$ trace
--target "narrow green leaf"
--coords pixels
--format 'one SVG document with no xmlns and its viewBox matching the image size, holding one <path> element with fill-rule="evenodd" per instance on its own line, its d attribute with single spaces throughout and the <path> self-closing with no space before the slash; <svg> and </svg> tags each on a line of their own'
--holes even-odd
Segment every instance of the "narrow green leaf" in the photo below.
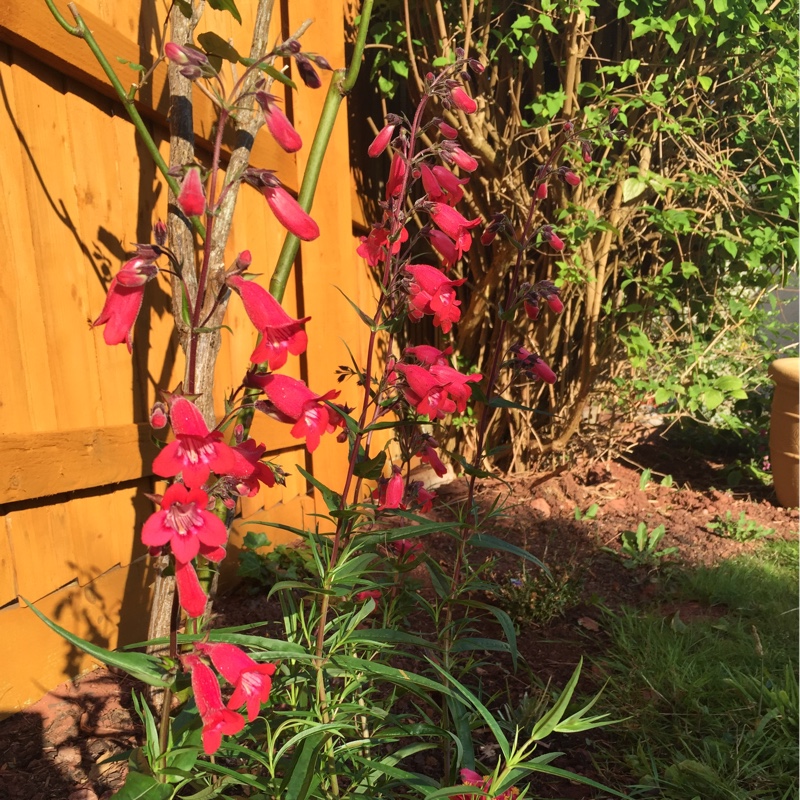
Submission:
<svg viewBox="0 0 800 800">
<path fill-rule="evenodd" d="M 211 8 L 217 10 L 225 11 L 229 12 L 240 25 L 242 24 L 242 19 L 234 1 L 235 0 L 208 0 L 208 3 Z"/>
<path fill-rule="evenodd" d="M 536 557 L 527 551 L 511 543 L 498 538 L 489 534 L 478 533 L 472 536 L 467 543 L 473 546 L 488 549 L 498 550 L 512 554 L 524 559 L 534 564 L 544 571 L 549 576 L 551 576 L 550 570 Z"/>
<path fill-rule="evenodd" d="M 534 741 L 544 739 L 554 731 L 564 715 L 568 706 L 580 676 L 582 665 L 582 658 L 581 658 L 570 680 L 559 696 L 552 708 L 537 722 L 529 738 Z"/>
<path fill-rule="evenodd" d="M 295 752 L 277 796 L 289 800 L 305 800 L 309 795 L 313 782 L 319 782 L 318 772 L 316 768 L 320 754 L 328 735 L 323 732 L 305 739 Z"/>
<path fill-rule="evenodd" d="M 323 484 L 311 474 L 298 465 L 296 465 L 298 470 L 306 479 L 310 483 L 321 492 L 322 496 L 327 508 L 331 512 L 339 511 L 341 502 L 341 497 L 335 492 Z"/>
<path fill-rule="evenodd" d="M 116 800 L 167 800 L 173 796 L 173 787 L 167 784 L 159 783 L 155 777 L 138 772 L 129 772 L 122 788 L 113 795 Z"/>
<path fill-rule="evenodd" d="M 356 312 L 362 321 L 371 331 L 377 330 L 374 320 L 371 318 L 354 303 L 339 286 L 334 286 L 342 295 L 345 299 Z"/>
<path fill-rule="evenodd" d="M 107 665 L 121 669 L 133 677 L 150 685 L 162 687 L 172 686 L 173 677 L 163 668 L 159 659 L 142 653 L 113 652 L 85 640 L 73 634 L 50 620 L 33 605 L 22 596 L 23 600 L 33 613 L 55 632 L 72 644 Z"/>
</svg>

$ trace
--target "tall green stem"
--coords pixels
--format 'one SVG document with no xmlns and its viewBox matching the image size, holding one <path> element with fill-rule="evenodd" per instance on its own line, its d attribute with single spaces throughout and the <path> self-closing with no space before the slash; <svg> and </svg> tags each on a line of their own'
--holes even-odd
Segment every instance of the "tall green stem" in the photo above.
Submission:
<svg viewBox="0 0 800 800">
<path fill-rule="evenodd" d="M 374 0 L 364 0 L 353 55 L 347 71 L 339 70 L 334 72 L 325 100 L 316 133 L 308 154 L 308 159 L 298 195 L 298 202 L 305 212 L 310 212 L 315 194 L 324 157 L 342 100 L 353 88 L 359 74 Z M 270 292 L 278 301 L 282 300 L 290 273 L 299 248 L 300 240 L 289 232 L 284 241 L 270 284 Z"/>
</svg>

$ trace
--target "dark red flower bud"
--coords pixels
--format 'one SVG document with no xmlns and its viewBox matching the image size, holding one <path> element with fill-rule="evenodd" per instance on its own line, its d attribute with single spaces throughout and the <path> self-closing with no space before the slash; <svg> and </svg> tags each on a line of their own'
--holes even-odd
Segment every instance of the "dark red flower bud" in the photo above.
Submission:
<svg viewBox="0 0 800 800">
<path fill-rule="evenodd" d="M 329 71 L 332 71 L 332 67 L 325 57 L 318 55 L 314 55 L 310 57 L 319 68 Z"/>
<path fill-rule="evenodd" d="M 480 62 L 475 59 L 469 59 L 469 66 L 475 74 L 481 75 L 485 70 L 485 66 Z"/>
<path fill-rule="evenodd" d="M 574 125 L 572 122 L 568 121 L 564 123 L 563 129 L 565 133 L 570 134 L 574 131 Z"/>
<path fill-rule="evenodd" d="M 369 157 L 375 158 L 384 152 L 392 138 L 395 129 L 395 125 L 385 125 L 375 138 L 369 147 L 367 152 Z"/>
<path fill-rule="evenodd" d="M 616 119 L 619 113 L 619 108 L 613 107 L 609 113 L 608 124 L 612 124 Z"/>
<path fill-rule="evenodd" d="M 150 425 L 155 429 L 163 429 L 168 423 L 168 410 L 166 405 L 162 401 L 157 401 L 153 406 L 150 412 Z"/>
<path fill-rule="evenodd" d="M 321 79 L 308 58 L 301 54 L 295 55 L 295 61 L 301 78 L 305 85 L 313 89 L 320 88 L 322 84 Z"/>
<path fill-rule="evenodd" d="M 580 185 L 581 179 L 578 175 L 570 170 L 566 170 L 563 174 L 563 180 L 568 184 L 574 187 Z"/>
<path fill-rule="evenodd" d="M 536 187 L 535 198 L 540 200 L 545 199 L 548 195 L 548 188 L 547 183 L 542 182 Z"/>
<path fill-rule="evenodd" d="M 530 301 L 526 299 L 524 302 L 524 309 L 528 318 L 534 321 L 538 318 L 540 310 L 538 303 L 534 300 L 530 300 Z"/>
<path fill-rule="evenodd" d="M 477 109 L 477 104 L 475 100 L 469 96 L 463 88 L 459 86 L 457 86 L 452 89 L 450 94 L 452 102 L 461 110 L 468 114 L 474 113 Z"/>
<path fill-rule="evenodd" d="M 592 150 L 591 146 L 589 142 L 585 140 L 581 142 L 581 149 L 582 155 L 584 162 L 588 164 L 592 162 Z"/>
<path fill-rule="evenodd" d="M 160 247 L 165 246 L 168 238 L 168 232 L 166 224 L 163 221 L 159 220 L 155 223 L 153 231 L 156 242 Z"/>
</svg>

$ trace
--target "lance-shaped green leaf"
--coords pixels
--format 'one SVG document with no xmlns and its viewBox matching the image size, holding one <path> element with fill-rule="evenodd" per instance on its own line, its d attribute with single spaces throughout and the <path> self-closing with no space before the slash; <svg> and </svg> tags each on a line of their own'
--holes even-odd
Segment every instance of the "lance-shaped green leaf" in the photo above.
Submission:
<svg viewBox="0 0 800 800">
<path fill-rule="evenodd" d="M 121 669 L 133 677 L 152 686 L 165 687 L 171 686 L 173 682 L 173 677 L 162 665 L 160 660 L 152 656 L 141 653 L 127 653 L 111 651 L 76 636 L 49 619 L 37 609 L 33 604 L 22 597 L 23 600 L 31 610 L 38 617 L 49 627 L 70 643 L 107 665 Z"/>
</svg>

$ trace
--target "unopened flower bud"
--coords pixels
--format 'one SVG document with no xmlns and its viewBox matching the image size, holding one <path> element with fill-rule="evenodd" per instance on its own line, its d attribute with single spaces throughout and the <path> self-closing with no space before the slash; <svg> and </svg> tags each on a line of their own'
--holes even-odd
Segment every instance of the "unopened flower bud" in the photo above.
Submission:
<svg viewBox="0 0 800 800">
<path fill-rule="evenodd" d="M 608 124 L 613 124 L 617 117 L 619 113 L 619 108 L 614 107 L 610 110 L 608 120 Z"/>
<path fill-rule="evenodd" d="M 570 121 L 568 121 L 564 123 L 563 129 L 566 134 L 571 134 L 574 130 L 574 124 Z"/>
<path fill-rule="evenodd" d="M 461 86 L 456 86 L 452 88 L 450 95 L 452 102 L 461 110 L 465 113 L 470 114 L 474 113 L 477 109 L 477 104 L 475 100 L 469 96 Z"/>
<path fill-rule="evenodd" d="M 592 162 L 592 149 L 590 143 L 585 140 L 581 142 L 581 149 L 582 155 L 584 162 L 588 164 Z"/>
<path fill-rule="evenodd" d="M 470 67 L 474 73 L 479 75 L 484 73 L 485 67 L 482 63 L 475 59 L 469 59 L 468 63 Z"/>
<path fill-rule="evenodd" d="M 441 134 L 446 138 L 450 140 L 455 140 L 458 136 L 458 131 L 444 121 L 440 121 L 438 124 L 438 128 Z"/>
<path fill-rule="evenodd" d="M 177 199 L 178 204 L 183 212 L 189 217 L 198 216 L 204 213 L 206 206 L 204 191 L 199 168 L 191 167 L 187 172 L 181 185 L 180 193 Z"/>
<path fill-rule="evenodd" d="M 178 45 L 177 43 L 170 42 L 165 45 L 164 51 L 167 58 L 174 63 L 184 66 L 189 65 L 198 66 L 202 66 L 208 63 L 208 58 L 205 53 L 190 47 Z"/>
<path fill-rule="evenodd" d="M 547 296 L 546 295 L 545 299 L 549 307 L 552 312 L 558 314 L 562 312 L 564 308 L 563 303 L 560 298 L 557 294 L 551 294 Z"/>
<path fill-rule="evenodd" d="M 166 225 L 163 221 L 159 220 L 155 223 L 153 231 L 156 242 L 160 247 L 165 247 L 168 237 L 168 230 Z"/>
<path fill-rule="evenodd" d="M 537 357 L 529 369 L 531 373 L 545 382 L 549 384 L 555 384 L 557 377 L 553 371 L 544 361 Z"/>
<path fill-rule="evenodd" d="M 460 59 L 464 58 L 465 54 L 465 50 L 460 46 L 456 48 L 455 52 L 456 58 Z"/>
<path fill-rule="evenodd" d="M 162 401 L 157 401 L 153 406 L 150 412 L 150 423 L 152 428 L 157 429 L 163 429 L 168 423 L 168 412 L 167 407 Z"/>
<path fill-rule="evenodd" d="M 425 76 L 426 81 L 431 82 L 433 81 L 435 77 L 433 73 L 432 72 L 428 72 Z"/>
<path fill-rule="evenodd" d="M 562 176 L 564 181 L 568 184 L 574 187 L 580 185 L 581 179 L 577 174 L 570 170 L 565 170 Z"/>
<path fill-rule="evenodd" d="M 526 299 L 524 302 L 524 309 L 527 315 L 530 320 L 534 321 L 538 318 L 540 310 L 538 303 L 535 298 L 530 300 Z"/>
<path fill-rule="evenodd" d="M 322 84 L 321 79 L 308 58 L 301 54 L 295 55 L 295 61 L 301 78 L 305 85 L 313 89 L 320 88 Z"/>
<path fill-rule="evenodd" d="M 367 152 L 369 157 L 375 158 L 384 152 L 392 138 L 395 129 L 395 125 L 391 124 L 383 127 L 370 145 Z"/>
<path fill-rule="evenodd" d="M 241 444 L 244 439 L 244 426 L 240 423 L 235 425 L 234 430 L 234 438 L 237 444 Z"/>
<path fill-rule="evenodd" d="M 493 242 L 497 235 L 497 230 L 492 228 L 492 226 L 488 226 L 482 234 L 480 238 L 481 245 L 487 246 Z"/>
<path fill-rule="evenodd" d="M 182 76 L 190 80 L 196 80 L 203 76 L 203 70 L 199 66 L 191 65 L 186 66 L 182 67 L 179 71 Z"/>
<path fill-rule="evenodd" d="M 557 251 L 562 251 L 564 248 L 564 243 L 560 238 L 553 230 L 552 226 L 546 225 L 541 228 L 541 237 Z"/>
<path fill-rule="evenodd" d="M 448 151 L 448 154 L 454 163 L 462 169 L 469 172 L 472 172 L 476 170 L 478 166 L 478 162 L 471 156 L 465 152 L 460 147 L 456 147 Z"/>
<path fill-rule="evenodd" d="M 332 71 L 332 67 L 326 58 L 320 55 L 314 55 L 310 57 L 319 68 L 328 71 Z"/>
<path fill-rule="evenodd" d="M 538 185 L 536 189 L 535 195 L 536 199 L 541 200 L 547 198 L 548 194 L 548 187 L 547 183 L 543 182 Z"/>
</svg>

